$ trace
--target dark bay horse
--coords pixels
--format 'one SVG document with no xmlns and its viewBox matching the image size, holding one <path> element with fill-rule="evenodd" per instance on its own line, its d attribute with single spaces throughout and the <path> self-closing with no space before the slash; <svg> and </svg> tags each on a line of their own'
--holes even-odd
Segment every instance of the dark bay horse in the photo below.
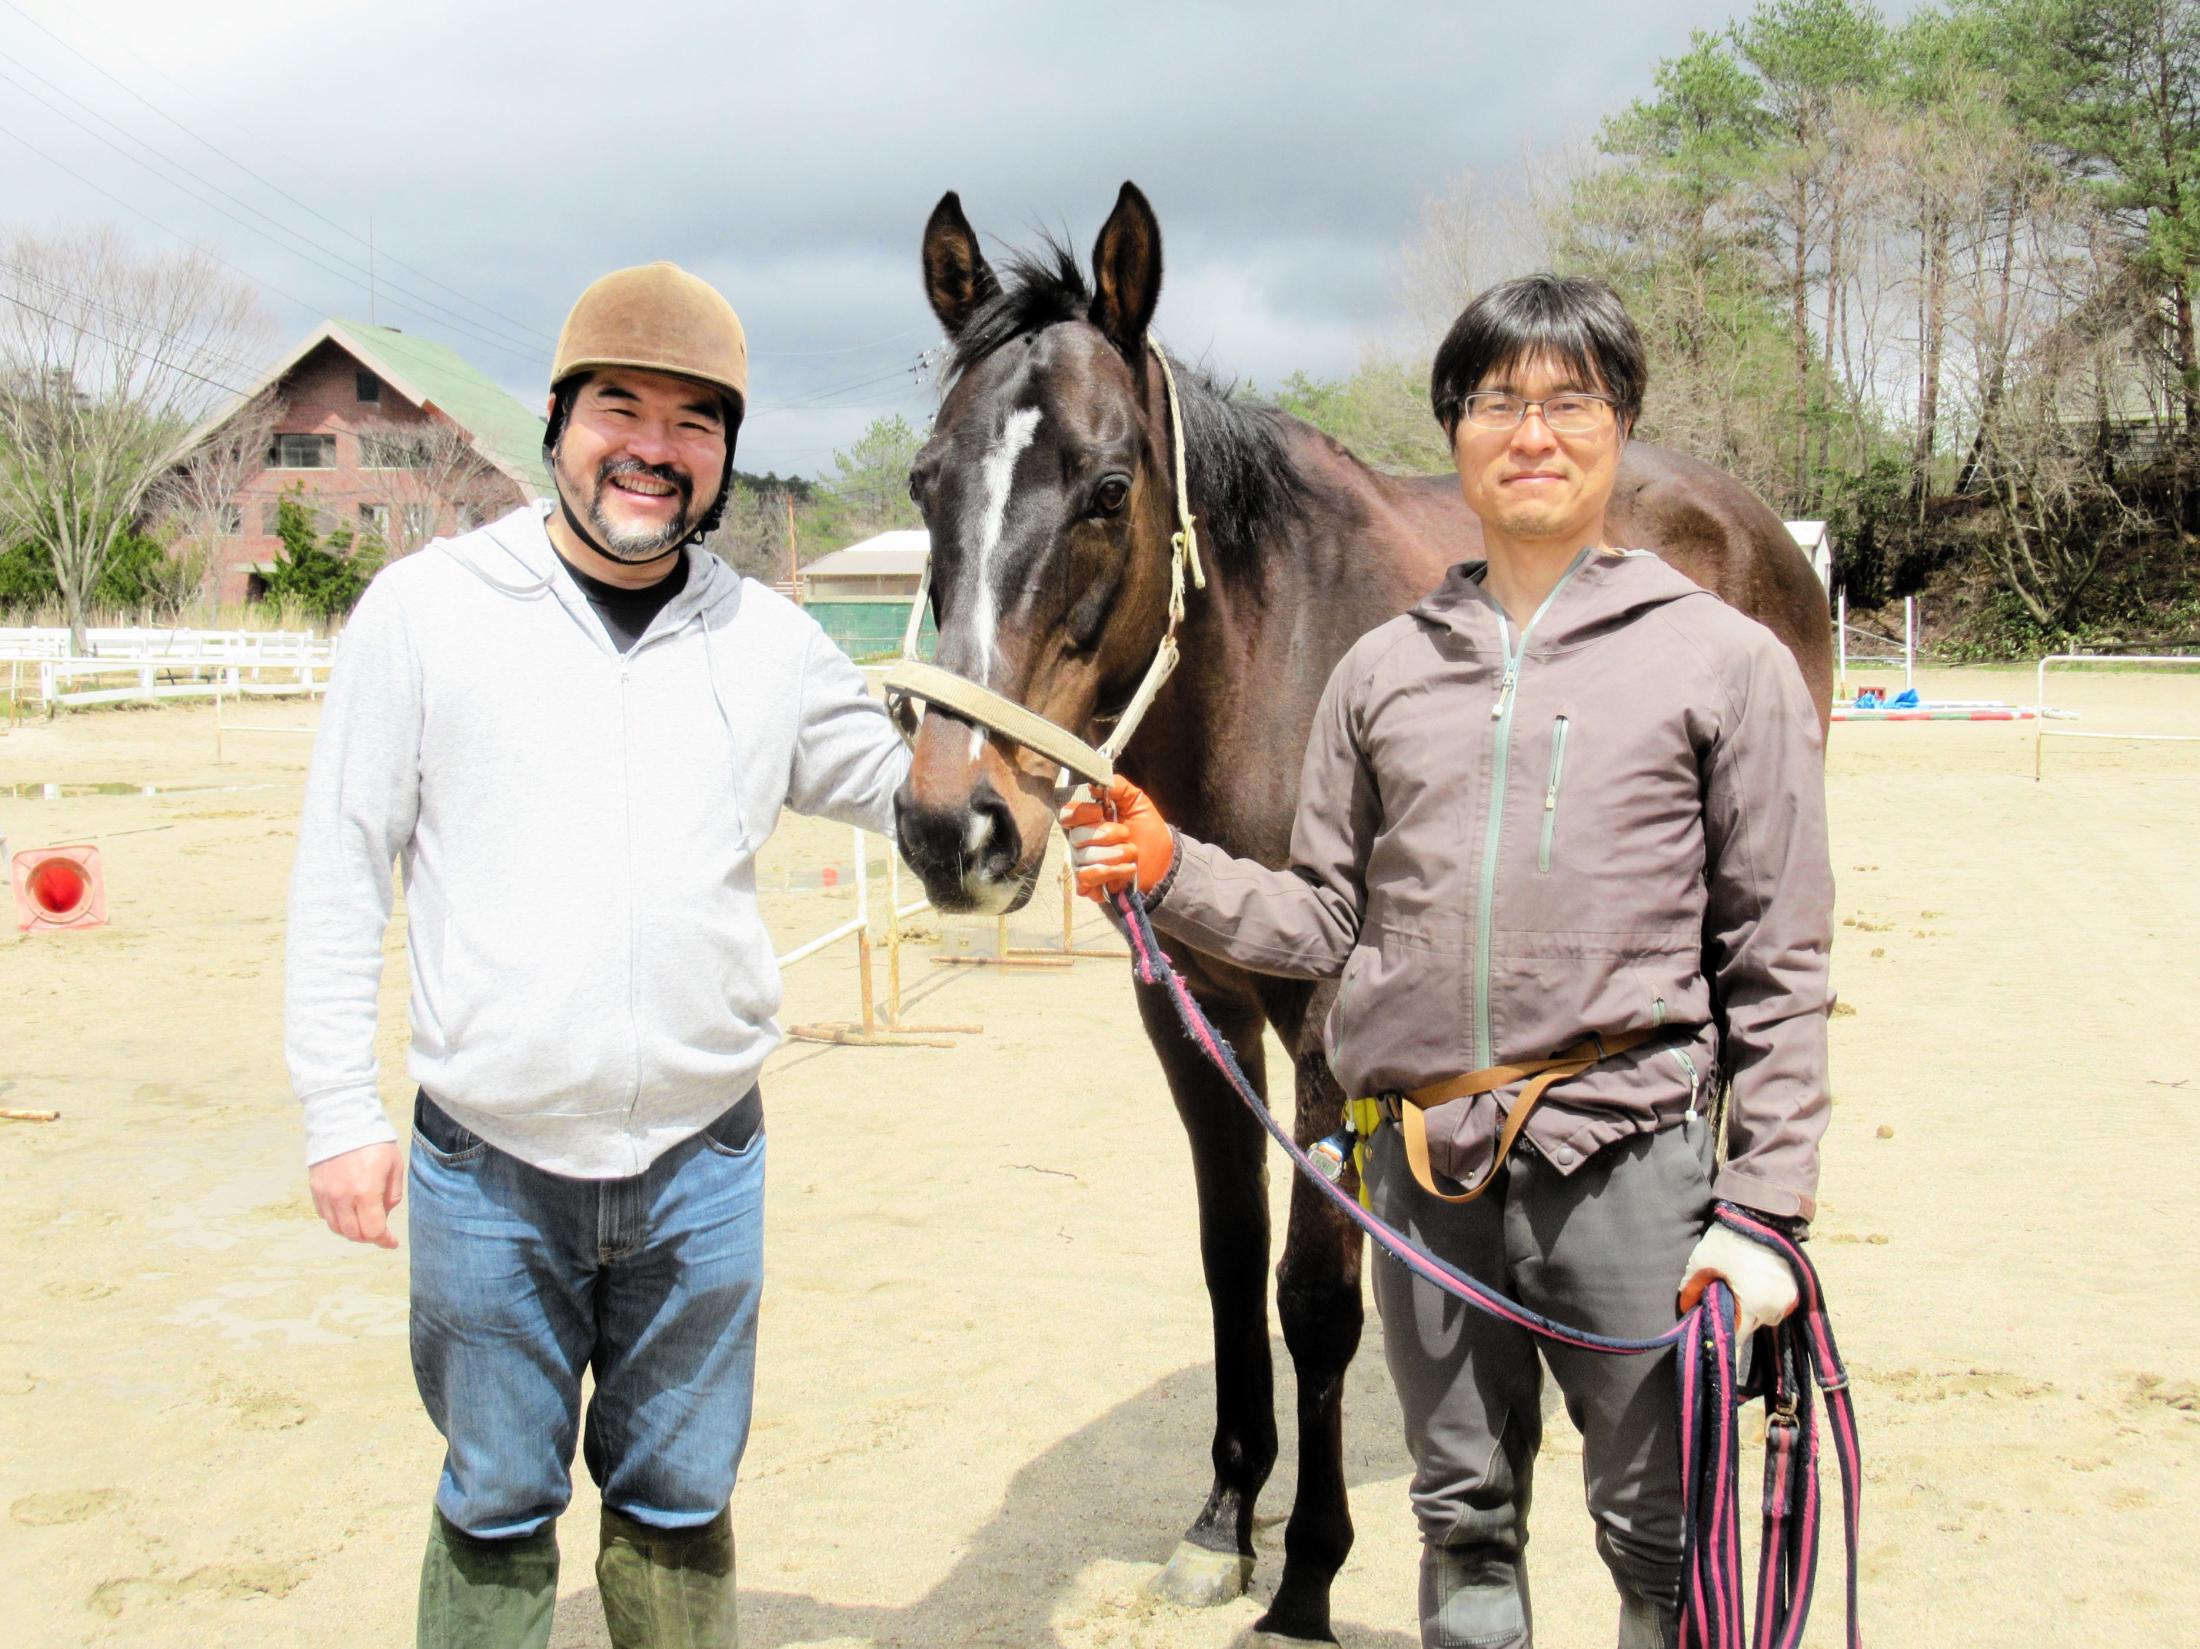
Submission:
<svg viewBox="0 0 2200 1649">
<path fill-rule="evenodd" d="M 1163 633 L 1177 506 L 1168 397 L 1149 334 L 1162 282 L 1160 226 L 1144 195 L 1127 183 L 1094 248 L 1090 281 L 1062 247 L 1015 259 L 997 277 L 952 192 L 931 213 L 921 251 L 927 295 L 953 346 L 945 396 L 911 482 L 931 534 L 939 664 L 1093 739 L 1134 690 Z M 1399 478 L 1372 471 L 1332 439 L 1279 412 L 1238 401 L 1178 367 L 1189 490 L 1205 558 L 1206 589 L 1190 594 L 1179 666 L 1119 764 L 1188 833 L 1272 865 L 1284 863 L 1311 714 L 1332 667 L 1358 636 L 1432 590 L 1448 565 L 1480 555 L 1480 532 L 1452 477 Z M 1214 1603 L 1240 1594 L 1252 1576 L 1254 1503 L 1278 1455 L 1265 1292 L 1270 1241 L 1264 1135 L 1175 1026 L 1163 997 L 1143 990 L 1139 1007 L 1191 1143 L 1214 1338 L 1216 1405 L 1212 1489 L 1158 1583 L 1181 1602 Z M 1297 1185 L 1278 1274 L 1278 1314 L 1297 1377 L 1300 1461 L 1281 1580 L 1258 1629 L 1269 1641 L 1332 1642 L 1328 1593 L 1352 1539 L 1342 1467 L 1340 1390 L 1362 1328 L 1359 1234 Z M 1617 543 L 1649 549 L 1771 628 L 1794 653 L 1824 719 L 1832 690 L 1826 595 L 1780 521 L 1738 482 L 1682 454 L 1630 441 L 1609 518 Z M 900 813 L 900 848 L 943 910 L 1008 910 L 1030 897 L 1053 823 L 1054 765 L 935 706 L 922 723 Z M 1265 1094 L 1262 1026 L 1271 1025 L 1294 1058 L 1297 1136 L 1307 1142 L 1333 1131 L 1344 1099 L 1320 1047 L 1331 988 L 1265 977 L 1180 951 L 1195 994 Z"/>
</svg>

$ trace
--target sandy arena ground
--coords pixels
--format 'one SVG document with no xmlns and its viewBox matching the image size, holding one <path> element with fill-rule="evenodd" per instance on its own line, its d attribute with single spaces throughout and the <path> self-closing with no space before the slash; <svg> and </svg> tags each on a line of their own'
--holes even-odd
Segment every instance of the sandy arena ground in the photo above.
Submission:
<svg viewBox="0 0 2200 1649">
<path fill-rule="evenodd" d="M 2021 725 L 1837 726 L 1830 769 L 1840 903 L 1834 1109 L 1815 1247 L 1857 1381 L 1867 1461 L 1865 1624 L 1882 1645 L 2191 1643 L 2200 1617 L 2200 1234 L 2200 1016 L 2193 1011 L 2200 876 L 2200 746 L 2051 743 L 2041 786 Z M 86 713 L 0 734 L 0 824 L 17 848 L 96 838 L 106 858 L 113 926 L 85 936 L 0 936 L 0 1105 L 61 1109 L 54 1125 L 0 1123 L 0 1206 L 11 1254 L 0 1288 L 0 1637 L 12 1645 L 392 1645 L 410 1642 L 415 1570 L 441 1444 L 417 1407 L 406 1350 L 406 1256 L 342 1244 L 313 1219 L 278 1045 L 282 908 L 306 739 L 240 735 L 217 768 L 210 711 Z M 1186 1152 L 1116 963 L 1028 973 L 934 968 L 912 953 L 913 1017 L 984 1024 L 952 1050 L 789 1047 L 770 1067 L 770 1255 L 756 1430 L 735 1502 L 745 1644 L 1221 1648 L 1252 1621 L 1280 1566 L 1280 1521 L 1265 1527 L 1254 1597 L 1208 1613 L 1184 1613 L 1141 1590 L 1204 1495 L 1212 1380 Z M 1335 1593 L 1345 1643 L 1403 1649 L 1417 1642 L 1406 1461 L 1372 1319 L 1346 1405 L 1357 1546 Z M 1611 1598 L 1578 1502 L 1578 1451 L 1563 1421 L 1551 1428 L 1532 1551 L 1543 1642 L 1610 1641 Z M 852 856 L 845 831 L 796 820 L 774 845 L 764 878 L 783 947 L 839 921 L 848 897 L 804 885 Z M 2083 727 L 2200 731 L 2200 674 L 2058 678 Z M 557 1645 L 605 1642 L 593 1585 L 595 1497 L 583 1473 L 568 1520 Z M 792 969 L 786 1019 L 847 1017 L 856 1006 L 852 949 Z M 384 1099 L 405 1117 L 403 948 L 393 933 L 384 996 Z M 1927 683 L 1947 697 L 2028 699 L 2030 675 L 1966 672 Z M 1811 1642 L 1837 1642 L 1838 1552 L 1829 1555 Z M 162 786 L 161 795 L 11 796 L 40 784 Z M 1020 942 L 1041 942 L 1057 906 L 1047 897 L 1014 924 Z M 1291 1495 L 1290 1443 L 1263 1507 L 1279 1521 Z M 310 708 L 255 705 L 255 723 L 309 725 Z"/>
</svg>

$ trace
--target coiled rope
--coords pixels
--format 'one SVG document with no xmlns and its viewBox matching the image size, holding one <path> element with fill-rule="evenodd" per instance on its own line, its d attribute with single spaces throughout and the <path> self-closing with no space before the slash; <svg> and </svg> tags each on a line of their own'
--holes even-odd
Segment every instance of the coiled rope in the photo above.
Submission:
<svg viewBox="0 0 2200 1649">
<path fill-rule="evenodd" d="M 1379 1250 L 1426 1282 L 1473 1309 L 1558 1344 L 1614 1355 L 1676 1354 L 1685 1525 L 1679 1649 L 1745 1649 L 1737 1417 L 1741 1402 L 1761 1395 L 1767 1406 L 1761 1558 L 1750 1643 L 1757 1649 L 1797 1649 L 1812 1599 L 1823 1517 L 1818 1472 L 1820 1441 L 1815 1393 L 1822 1395 L 1843 1488 L 1844 1537 L 1847 1557 L 1846 1640 L 1849 1649 L 1862 1649 L 1857 1620 L 1861 1458 L 1853 1405 L 1816 1271 L 1800 1247 L 1780 1231 L 1724 1203 L 1714 1210 L 1718 1222 L 1781 1253 L 1798 1276 L 1797 1308 L 1769 1333 L 1773 1347 L 1745 1391 L 1737 1380 L 1736 1307 L 1730 1289 L 1717 1280 L 1670 1330 L 1641 1340 L 1603 1336 L 1544 1317 L 1451 1266 L 1382 1220 L 1321 1171 L 1262 1099 L 1163 951 L 1139 893 L 1126 889 L 1110 901 L 1126 923 L 1139 982 L 1163 989 L 1185 1031 L 1315 1190 L 1353 1221 Z"/>
</svg>

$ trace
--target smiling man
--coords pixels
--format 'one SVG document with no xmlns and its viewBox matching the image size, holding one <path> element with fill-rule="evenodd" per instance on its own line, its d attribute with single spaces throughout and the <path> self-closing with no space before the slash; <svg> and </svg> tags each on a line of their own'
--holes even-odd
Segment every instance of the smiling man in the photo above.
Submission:
<svg viewBox="0 0 2200 1649">
<path fill-rule="evenodd" d="M 1419 605 L 1356 643 L 1329 679 L 1305 759 L 1288 868 L 1269 868 L 1172 833 L 1137 788 L 1118 781 L 1112 820 L 1088 802 L 1066 813 L 1082 888 L 1141 887 L 1160 928 L 1205 951 L 1273 975 L 1342 981 L 1326 1027 L 1328 1051 L 1366 1140 L 1365 1191 L 1375 1212 L 1453 1265 L 1549 1317 L 1608 1336 L 1654 1336 L 1716 1276 L 1732 1286 L 1747 1334 L 1794 1308 L 1795 1278 L 1772 1252 L 1710 1221 L 1718 1198 L 1799 1233 L 1812 1213 L 1824 1123 L 1831 902 L 1818 717 L 1793 658 L 1771 633 L 1650 555 L 1612 544 L 1607 517 L 1621 450 L 1641 409 L 1647 369 L 1638 332 L 1608 287 L 1542 274 L 1491 288 L 1462 313 L 1435 358 L 1431 398 L 1486 547 Z M 1378 1261 L 1373 1285 L 1415 1469 L 1423 1645 L 1520 1649 L 1532 1640 L 1524 1551 L 1541 1422 L 1539 1349 L 1527 1332 L 1461 1307 L 1398 1266 Z M 1683 1529 L 1674 1360 L 1542 1347 L 1577 1428 L 1598 1549 L 1620 1593 L 1620 1649 L 1670 1649 L 1676 1640 Z"/>
<path fill-rule="evenodd" d="M 757 1071 L 777 1041 L 778 969 L 754 899 L 754 856 L 785 806 L 888 833 L 908 754 L 859 672 L 806 614 L 701 547 L 723 510 L 746 392 L 746 338 L 726 299 L 696 277 L 663 262 L 606 276 L 582 294 L 559 337 L 544 443 L 556 498 L 396 562 L 378 575 L 347 626 L 311 766 L 291 893 L 286 976 L 286 1055 L 305 1121 L 315 1208 L 342 1237 L 395 1248 L 388 1217 L 410 1187 L 413 1368 L 422 1400 L 447 1445 L 420 1583 L 417 1641 L 434 1649 L 518 1649 L 548 1641 L 585 1370 L 594 1370 L 583 1451 L 604 1506 L 596 1578 L 617 1649 L 702 1649 L 736 1641 L 730 1496 L 749 1426 L 759 1292 L 765 1139 Z M 408 1169 L 378 1095 L 375 1009 L 395 863 L 403 864 L 411 976 L 412 1135 Z"/>
</svg>

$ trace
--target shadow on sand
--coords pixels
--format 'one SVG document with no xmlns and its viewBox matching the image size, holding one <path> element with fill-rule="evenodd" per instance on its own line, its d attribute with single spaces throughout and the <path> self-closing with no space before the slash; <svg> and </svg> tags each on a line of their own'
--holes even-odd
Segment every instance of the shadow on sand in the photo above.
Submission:
<svg viewBox="0 0 2200 1649">
<path fill-rule="evenodd" d="M 743 1649 L 781 1649 L 820 1643 L 892 1646 L 896 1649 L 1048 1649 L 1071 1642 L 1145 1640 L 1124 1616 L 1143 1615 L 1142 1580 L 1167 1555 L 1206 1487 L 1196 1468 L 1206 1459 L 1212 1415 L 1214 1369 L 1203 1363 L 1166 1376 L 1074 1432 L 1017 1470 L 996 1513 L 973 1534 L 955 1565 L 924 1595 L 905 1605 L 844 1604 L 797 1593 L 741 1587 L 740 1626 Z M 1368 1344 L 1348 1376 L 1346 1472 L 1352 1485 L 1397 1478 L 1409 1471 L 1378 1346 Z M 1264 1608 L 1282 1566 L 1282 1525 L 1292 1492 L 1288 1359 L 1279 1340 L 1275 1345 L 1286 1431 L 1283 1458 L 1262 1499 L 1259 1564 L 1250 1596 Z M 563 1598 L 551 1649 L 593 1649 L 608 1642 L 595 1589 Z M 1338 1633 L 1354 1649 L 1416 1649 L 1418 1632 L 1364 1626 L 1339 1613 Z M 1131 1566 L 1119 1591 L 1097 1596 L 1076 1582 L 1091 1564 L 1110 1560 Z M 1414 1599 L 1401 1595 L 1389 1619 L 1411 1623 Z M 1064 1615 L 1089 1617 L 1068 1636 L 1054 1622 Z M 912 1483 L 912 1503 L 921 1506 L 921 1488 Z"/>
</svg>

